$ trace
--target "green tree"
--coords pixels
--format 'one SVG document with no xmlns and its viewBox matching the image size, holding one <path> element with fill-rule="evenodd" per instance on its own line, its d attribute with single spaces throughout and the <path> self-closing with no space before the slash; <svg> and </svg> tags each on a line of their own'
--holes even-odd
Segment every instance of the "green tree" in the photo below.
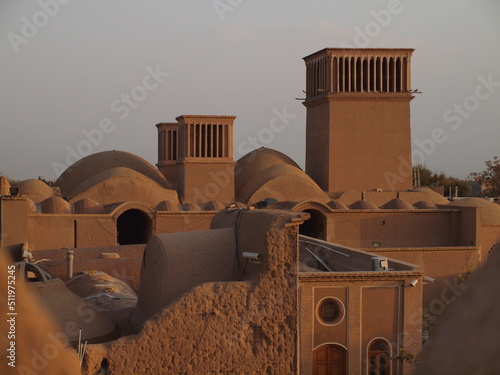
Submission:
<svg viewBox="0 0 500 375">
<path fill-rule="evenodd" d="M 455 186 L 458 186 L 458 196 L 471 196 L 471 190 L 469 186 L 466 181 L 455 178 L 447 175 L 442 171 L 437 172 L 433 172 L 424 165 L 416 165 L 414 168 L 419 171 L 420 175 L 420 186 L 443 186 L 445 195 L 446 196 L 451 186 L 452 192 L 453 195 L 454 193 Z"/>
<path fill-rule="evenodd" d="M 478 181 L 483 183 L 485 188 L 485 193 L 487 196 L 494 197 L 500 196 L 500 158 L 494 155 L 494 159 L 490 161 L 485 161 L 486 167 L 485 171 L 471 173 L 470 176 L 473 180 Z"/>
</svg>

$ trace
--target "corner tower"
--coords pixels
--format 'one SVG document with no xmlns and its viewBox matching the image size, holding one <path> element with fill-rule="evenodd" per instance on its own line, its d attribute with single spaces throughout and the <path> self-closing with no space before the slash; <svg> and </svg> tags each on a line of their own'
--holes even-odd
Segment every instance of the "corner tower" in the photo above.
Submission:
<svg viewBox="0 0 500 375">
<path fill-rule="evenodd" d="M 410 71 L 413 49 L 348 49 L 326 48 L 304 58 L 306 66 L 306 99 L 304 103 L 307 109 L 306 142 L 306 172 L 324 191 L 369 190 L 373 189 L 394 190 L 403 190 L 412 188 L 411 166 L 408 173 L 401 173 L 401 164 L 411 165 L 410 101 L 414 98 L 411 92 L 411 76 Z"/>
</svg>

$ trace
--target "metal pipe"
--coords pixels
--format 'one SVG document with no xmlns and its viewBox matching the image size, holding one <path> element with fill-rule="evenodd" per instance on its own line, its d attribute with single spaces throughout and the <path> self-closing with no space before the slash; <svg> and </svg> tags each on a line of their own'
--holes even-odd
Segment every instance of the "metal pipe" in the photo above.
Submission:
<svg viewBox="0 0 500 375">
<path fill-rule="evenodd" d="M 306 246 L 305 245 L 306 250 L 322 265 L 330 272 L 334 272 L 328 266 L 320 257 L 315 254 Z"/>
<path fill-rule="evenodd" d="M 319 243 L 314 242 L 302 239 L 299 239 L 299 242 L 307 243 L 321 247 L 333 252 L 337 253 L 346 257 L 351 258 L 351 256 L 347 254 L 343 253 L 338 250 L 332 248 L 321 244 Z"/>
<path fill-rule="evenodd" d="M 68 280 L 72 278 L 73 276 L 73 269 L 74 255 L 74 251 L 70 250 L 68 250 L 67 253 L 67 278 Z"/>
</svg>

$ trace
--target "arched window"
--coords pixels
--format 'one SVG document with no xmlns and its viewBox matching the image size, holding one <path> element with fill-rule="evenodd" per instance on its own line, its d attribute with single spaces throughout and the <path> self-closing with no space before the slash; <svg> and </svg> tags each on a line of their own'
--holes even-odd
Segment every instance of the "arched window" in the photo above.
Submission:
<svg viewBox="0 0 500 375">
<path fill-rule="evenodd" d="M 390 344 L 386 340 L 380 339 L 376 339 L 370 343 L 368 350 L 368 375 L 391 375 L 391 355 Z"/>
</svg>

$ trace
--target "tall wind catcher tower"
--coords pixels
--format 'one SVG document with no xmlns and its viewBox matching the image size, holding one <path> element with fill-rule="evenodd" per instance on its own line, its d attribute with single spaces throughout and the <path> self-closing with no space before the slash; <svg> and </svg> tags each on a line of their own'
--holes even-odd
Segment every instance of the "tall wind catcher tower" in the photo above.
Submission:
<svg viewBox="0 0 500 375">
<path fill-rule="evenodd" d="M 410 103 L 413 98 L 411 91 L 411 76 L 410 72 L 413 49 L 348 49 L 326 48 L 304 58 L 306 66 L 306 99 L 304 103 L 307 109 L 306 148 L 306 172 L 324 191 L 369 190 L 373 189 L 394 190 L 412 189 L 411 160 Z"/>
</svg>

